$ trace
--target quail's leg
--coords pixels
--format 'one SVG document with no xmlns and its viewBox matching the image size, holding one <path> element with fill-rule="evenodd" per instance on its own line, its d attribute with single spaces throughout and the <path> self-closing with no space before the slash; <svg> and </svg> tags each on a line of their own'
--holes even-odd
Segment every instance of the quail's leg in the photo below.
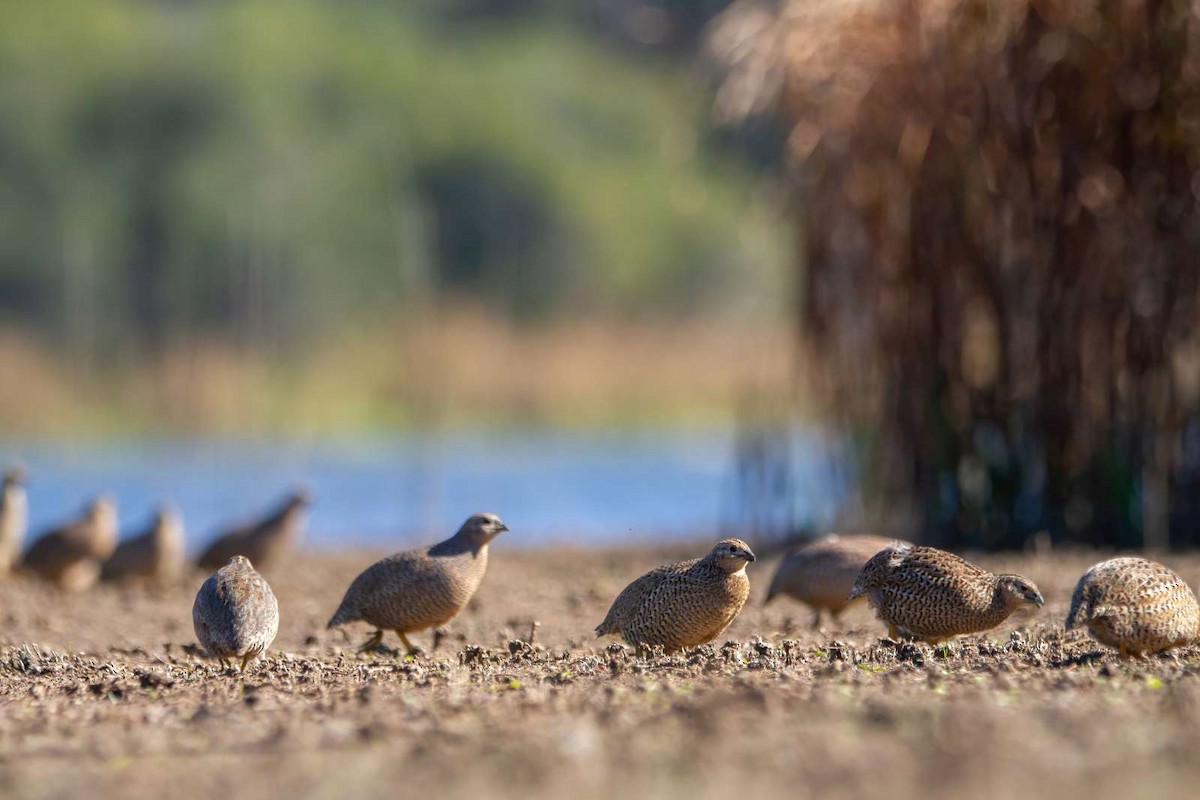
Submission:
<svg viewBox="0 0 1200 800">
<path fill-rule="evenodd" d="M 220 657 L 219 662 L 223 670 L 227 670 L 230 668 L 230 664 L 228 660 L 224 657 Z"/>
<path fill-rule="evenodd" d="M 383 637 L 383 632 L 381 629 L 377 629 L 367 641 L 363 645 L 359 647 L 358 652 L 364 652 L 372 650 L 379 646 Z"/>
<path fill-rule="evenodd" d="M 254 654 L 247 654 L 241 658 L 240 673 L 244 674 L 246 667 L 248 663 L 254 656 Z"/>
<path fill-rule="evenodd" d="M 396 629 L 396 632 L 406 649 L 407 655 L 414 656 L 422 653 L 421 649 L 412 644 L 407 637 L 405 632 Z"/>
<path fill-rule="evenodd" d="M 888 638 L 897 642 L 899 639 L 896 626 L 890 623 L 888 625 Z"/>
<path fill-rule="evenodd" d="M 443 628 L 435 628 L 432 633 L 432 644 L 431 651 L 436 651 L 441 643 L 446 637 L 448 635 Z"/>
<path fill-rule="evenodd" d="M 821 617 L 821 612 L 819 608 L 814 608 L 812 628 L 813 631 L 817 631 L 820 629 Z"/>
</svg>

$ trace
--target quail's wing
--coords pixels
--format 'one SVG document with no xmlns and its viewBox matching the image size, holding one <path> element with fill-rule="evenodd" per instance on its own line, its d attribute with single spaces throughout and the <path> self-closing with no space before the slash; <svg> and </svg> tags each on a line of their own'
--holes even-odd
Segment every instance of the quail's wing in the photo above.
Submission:
<svg viewBox="0 0 1200 800">
<path fill-rule="evenodd" d="M 595 629 L 598 636 L 618 633 L 622 624 L 632 619 L 644 609 L 656 591 L 672 576 L 685 571 L 695 564 L 699 559 L 666 565 L 651 570 L 628 585 L 613 602 L 603 622 Z"/>
<path fill-rule="evenodd" d="M 356 577 L 347 591 L 344 603 L 348 601 L 359 607 L 355 609 L 360 613 L 406 585 L 419 585 L 429 580 L 437 580 L 441 575 L 438 565 L 428 557 L 427 552 L 418 550 L 396 553 L 374 563 Z"/>
</svg>

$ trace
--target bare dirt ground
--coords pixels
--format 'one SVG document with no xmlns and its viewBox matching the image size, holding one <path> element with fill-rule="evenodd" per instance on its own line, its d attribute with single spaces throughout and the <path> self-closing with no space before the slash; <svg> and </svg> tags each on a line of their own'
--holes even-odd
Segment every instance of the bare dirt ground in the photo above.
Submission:
<svg viewBox="0 0 1200 800">
<path fill-rule="evenodd" d="M 751 564 L 752 599 L 722 641 L 682 655 L 641 658 L 589 634 L 623 585 L 649 567 L 707 545 L 679 552 L 520 551 L 498 543 L 481 592 L 436 651 L 411 659 L 389 652 L 355 654 L 368 630 L 324 631 L 324 624 L 351 578 L 375 555 L 302 554 L 266 573 L 280 599 L 283 621 L 271 655 L 243 677 L 225 673 L 194 653 L 190 609 L 199 574 L 168 591 L 106 587 L 71 596 L 20 578 L 0 587 L 0 795 L 15 797 L 135 796 L 476 797 L 535 798 L 791 796 L 921 798 L 1194 796 L 1200 773 L 1200 647 L 1142 660 L 1121 661 L 1085 636 L 1060 630 L 1073 584 L 1095 553 L 977 559 L 989 568 L 1021 571 L 1039 583 L 1048 603 L 1039 615 L 983 636 L 962 638 L 943 653 L 923 645 L 888 642 L 866 608 L 850 613 L 840 627 L 811 631 L 809 611 L 786 600 L 760 606 L 774 560 Z M 1200 581 L 1200 556 L 1164 557 L 1195 587 Z M 428 651 L 430 636 L 414 637 Z"/>
</svg>

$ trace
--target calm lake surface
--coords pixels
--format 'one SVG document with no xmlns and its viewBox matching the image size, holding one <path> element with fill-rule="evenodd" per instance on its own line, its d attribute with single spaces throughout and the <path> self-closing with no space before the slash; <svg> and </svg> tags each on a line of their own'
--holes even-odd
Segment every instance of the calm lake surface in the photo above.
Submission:
<svg viewBox="0 0 1200 800">
<path fill-rule="evenodd" d="M 649 434 L 467 433 L 348 442 L 280 443 L 224 440 L 178 440 L 96 445 L 5 443 L 0 458 L 25 465 L 29 477 L 30 537 L 78 510 L 89 496 L 105 490 L 117 498 L 124 537 L 143 527 L 156 503 L 169 500 L 184 512 L 190 550 L 196 550 L 226 524 L 243 521 L 274 505 L 291 486 L 306 485 L 314 496 L 305 544 L 315 548 L 354 546 L 398 548 L 442 539 L 473 511 L 497 511 L 513 530 L 503 539 L 509 547 L 573 542 L 588 545 L 636 544 L 667 538 L 706 538 L 718 533 L 737 533 L 746 518 L 732 431 L 672 432 Z M 821 525 L 833 519 L 846 493 L 829 448 L 819 435 L 800 431 L 789 445 L 793 456 L 789 515 L 798 522 Z"/>
</svg>

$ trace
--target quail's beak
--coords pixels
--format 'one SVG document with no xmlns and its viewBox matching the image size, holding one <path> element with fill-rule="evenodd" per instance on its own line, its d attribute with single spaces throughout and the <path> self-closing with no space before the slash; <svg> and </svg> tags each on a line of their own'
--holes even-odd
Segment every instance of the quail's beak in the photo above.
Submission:
<svg viewBox="0 0 1200 800">
<path fill-rule="evenodd" d="M 1044 599 L 1039 592 L 1033 592 L 1025 596 L 1027 600 L 1035 604 L 1037 608 L 1041 609 L 1044 605 Z"/>
<path fill-rule="evenodd" d="M 508 526 L 502 522 L 498 522 L 496 526 L 496 530 L 497 534 L 499 533 L 506 532 L 510 530 Z"/>
<path fill-rule="evenodd" d="M 748 562 L 755 562 L 756 558 L 755 554 L 751 550 L 747 549 L 744 552 L 744 556 Z"/>
</svg>

